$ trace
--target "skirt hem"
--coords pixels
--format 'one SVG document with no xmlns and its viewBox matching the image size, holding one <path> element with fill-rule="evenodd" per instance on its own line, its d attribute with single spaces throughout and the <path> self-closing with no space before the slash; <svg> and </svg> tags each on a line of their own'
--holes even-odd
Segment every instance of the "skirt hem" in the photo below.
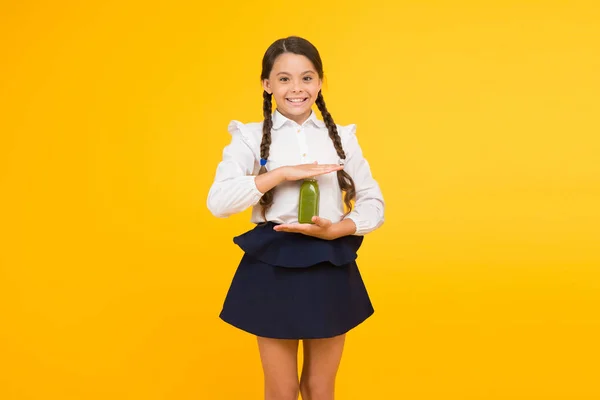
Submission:
<svg viewBox="0 0 600 400">
<path fill-rule="evenodd" d="M 329 334 L 321 335 L 316 334 L 314 335 L 287 335 L 281 336 L 279 335 L 275 336 L 271 334 L 264 332 L 259 332 L 250 328 L 246 328 L 230 320 L 225 318 L 222 313 L 219 316 L 220 319 L 226 323 L 232 326 L 250 334 L 260 337 L 276 339 L 293 339 L 297 340 L 312 339 L 323 339 L 335 337 L 343 334 L 347 333 L 361 324 L 374 314 L 374 308 L 369 313 L 362 318 L 351 326 L 342 330 L 338 333 Z"/>
</svg>

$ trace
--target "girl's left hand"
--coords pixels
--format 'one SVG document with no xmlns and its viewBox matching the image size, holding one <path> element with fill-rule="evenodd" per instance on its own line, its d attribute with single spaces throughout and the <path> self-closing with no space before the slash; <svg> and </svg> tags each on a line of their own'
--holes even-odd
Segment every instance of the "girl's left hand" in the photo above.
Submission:
<svg viewBox="0 0 600 400">
<path fill-rule="evenodd" d="M 301 233 L 306 235 L 328 240 L 332 240 L 336 238 L 332 228 L 333 222 L 325 218 L 315 216 L 311 219 L 314 224 L 301 223 L 293 224 L 286 224 L 276 225 L 273 229 L 277 231 Z"/>
</svg>

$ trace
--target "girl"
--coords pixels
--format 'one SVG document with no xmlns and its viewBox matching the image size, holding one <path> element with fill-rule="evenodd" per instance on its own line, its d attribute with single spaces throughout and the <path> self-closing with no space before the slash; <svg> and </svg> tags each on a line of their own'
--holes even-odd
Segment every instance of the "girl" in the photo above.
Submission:
<svg viewBox="0 0 600 400">
<path fill-rule="evenodd" d="M 293 36 L 275 41 L 267 50 L 262 61 L 263 110 L 264 122 L 244 124 L 234 120 L 227 127 L 233 138 L 225 148 L 207 199 L 208 208 L 216 217 L 225 217 L 252 207 L 252 220 L 257 227 L 233 239 L 245 252 L 234 276 L 220 315 L 225 322 L 257 336 L 259 351 L 264 373 L 266 400 L 297 400 L 300 391 L 304 400 L 329 400 L 334 398 L 334 383 L 341 357 L 346 333 L 369 317 L 374 311 L 355 261 L 364 235 L 383 224 L 384 202 L 379 186 L 373 178 L 355 135 L 355 125 L 337 126 L 326 107 L 322 93 L 323 65 L 317 49 L 305 39 Z M 314 216 L 311 223 L 298 223 L 299 191 L 302 179 L 316 178 L 320 192 L 319 216 Z M 298 342 L 303 339 L 304 364 L 299 380 L 297 368 Z M 311 109 L 315 102 L 324 120 L 319 120 Z M 276 110 L 271 109 L 274 97 Z"/>
</svg>

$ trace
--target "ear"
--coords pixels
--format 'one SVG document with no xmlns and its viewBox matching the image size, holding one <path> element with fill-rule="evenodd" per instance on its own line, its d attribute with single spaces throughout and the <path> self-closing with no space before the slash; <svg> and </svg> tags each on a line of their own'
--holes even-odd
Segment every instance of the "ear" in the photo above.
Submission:
<svg viewBox="0 0 600 400">
<path fill-rule="evenodd" d="M 318 81 L 318 88 L 320 92 L 322 85 L 323 81 L 324 80 L 320 79 Z"/>
<path fill-rule="evenodd" d="M 267 92 L 267 93 L 272 94 L 272 91 L 269 79 L 264 79 L 262 82 L 263 89 Z"/>
</svg>

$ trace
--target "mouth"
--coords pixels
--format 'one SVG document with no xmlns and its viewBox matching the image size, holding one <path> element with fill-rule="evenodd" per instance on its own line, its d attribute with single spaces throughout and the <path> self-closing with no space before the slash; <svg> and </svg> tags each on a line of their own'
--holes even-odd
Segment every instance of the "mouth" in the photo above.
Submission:
<svg viewBox="0 0 600 400">
<path fill-rule="evenodd" d="M 294 106 L 299 106 L 304 104 L 308 101 L 308 97 L 303 97 L 299 98 L 286 98 L 286 102 Z"/>
</svg>

